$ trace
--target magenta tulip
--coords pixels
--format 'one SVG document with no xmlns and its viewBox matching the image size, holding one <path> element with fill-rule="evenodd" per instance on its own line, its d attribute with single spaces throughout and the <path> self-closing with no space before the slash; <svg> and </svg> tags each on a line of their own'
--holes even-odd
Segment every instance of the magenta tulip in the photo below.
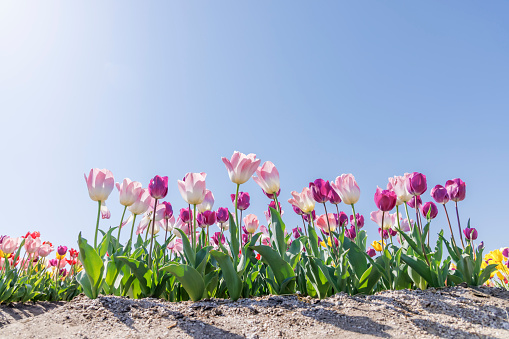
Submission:
<svg viewBox="0 0 509 339">
<path fill-rule="evenodd" d="M 58 255 L 63 256 L 67 253 L 68 248 L 65 246 L 58 246 L 57 251 Z"/>
<path fill-rule="evenodd" d="M 250 205 L 250 196 L 248 192 L 239 192 L 238 198 L 237 207 L 239 210 L 246 210 Z M 233 204 L 235 204 L 235 194 L 231 194 L 231 199 Z"/>
<path fill-rule="evenodd" d="M 309 214 L 303 214 L 304 221 L 308 223 L 310 222 Z M 316 212 L 313 210 L 311 213 L 312 219 L 315 220 L 316 220 Z"/>
<path fill-rule="evenodd" d="M 430 212 L 430 219 L 434 219 L 437 215 L 438 213 L 438 209 L 436 205 L 432 202 L 428 202 L 424 204 L 421 209 L 422 215 L 426 218 L 428 214 L 429 210 Z"/>
<path fill-rule="evenodd" d="M 475 228 L 468 228 L 468 227 L 464 229 L 463 232 L 465 235 L 466 239 L 471 240 L 476 240 L 478 236 L 478 232 L 477 231 Z"/>
<path fill-rule="evenodd" d="M 450 199 L 446 188 L 441 185 L 437 185 L 431 190 L 430 194 L 432 198 L 436 201 L 436 203 L 442 204 L 446 204 Z"/>
<path fill-rule="evenodd" d="M 299 227 L 297 227 L 292 229 L 292 233 L 294 238 L 297 239 L 301 236 L 302 232 L 302 229 Z"/>
<path fill-rule="evenodd" d="M 364 217 L 365 216 L 358 214 L 360 213 L 356 213 L 357 225 L 357 226 L 359 230 L 363 227 L 365 222 Z M 355 220 L 353 215 L 350 215 L 350 222 L 352 226 L 355 226 Z"/>
<path fill-rule="evenodd" d="M 192 211 L 188 208 L 182 208 L 179 213 L 179 217 L 182 221 L 184 223 L 188 223 L 192 217 Z"/>
<path fill-rule="evenodd" d="M 231 181 L 239 185 L 247 182 L 257 169 L 261 161 L 260 159 L 256 159 L 256 155 L 251 153 L 251 154 L 246 155 L 237 151 L 236 150 L 229 161 L 226 157 L 221 158 L 226 167 Z"/>
<path fill-rule="evenodd" d="M 171 203 L 165 201 L 165 202 L 161 203 L 165 206 L 164 217 L 166 219 L 168 219 L 172 217 L 173 215 L 173 209 Z"/>
<path fill-rule="evenodd" d="M 373 248 L 369 248 L 366 252 L 370 257 L 372 257 L 376 256 L 376 252 Z"/>
<path fill-rule="evenodd" d="M 393 191 L 385 190 L 380 189 L 382 188 L 377 187 L 376 194 L 375 192 L 374 199 L 375 203 L 378 208 L 382 211 L 390 211 L 394 208 L 396 204 L 397 196 Z"/>
<path fill-rule="evenodd" d="M 334 215 L 336 219 L 336 223 L 341 227 L 346 227 L 346 226 L 348 223 L 348 215 L 344 212 L 342 211 L 338 214 L 340 215 L 334 214 Z"/>
<path fill-rule="evenodd" d="M 415 196 L 418 196 L 423 194 L 427 189 L 427 184 L 426 177 L 423 173 L 413 172 L 408 178 L 405 182 L 407 191 L 411 194 Z"/>
<path fill-rule="evenodd" d="M 214 225 L 215 224 L 217 220 L 216 213 L 215 211 L 209 211 L 207 210 L 197 215 L 197 220 L 198 224 L 202 227 Z"/>
<path fill-rule="evenodd" d="M 341 198 L 337 192 L 333 189 L 332 190 L 332 185 L 331 188 L 329 192 L 328 199 L 331 204 L 337 205 L 342 202 Z"/>
<path fill-rule="evenodd" d="M 412 208 L 415 208 L 415 203 L 417 200 L 417 207 L 422 206 L 422 200 L 420 196 L 413 196 L 415 197 L 408 202 L 408 206 Z"/>
<path fill-rule="evenodd" d="M 461 179 L 457 178 L 456 179 L 448 180 L 446 183 L 445 187 L 449 196 L 450 200 L 457 202 L 460 201 L 464 200 L 466 195 L 466 184 Z"/>
<path fill-rule="evenodd" d="M 216 214 L 217 222 L 222 223 L 224 223 L 229 220 L 229 213 L 228 209 L 224 207 L 220 207 L 217 211 Z"/>
<path fill-rule="evenodd" d="M 317 203 L 324 203 L 328 201 L 331 188 L 329 181 L 326 181 L 322 179 L 317 179 L 313 182 L 309 183 L 309 187 L 311 190 L 313 198 Z"/>
</svg>

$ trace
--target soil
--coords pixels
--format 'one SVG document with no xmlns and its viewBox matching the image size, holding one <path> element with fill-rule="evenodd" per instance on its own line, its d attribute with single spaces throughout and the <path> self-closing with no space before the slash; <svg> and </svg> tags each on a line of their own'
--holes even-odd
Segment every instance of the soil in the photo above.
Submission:
<svg viewBox="0 0 509 339">
<path fill-rule="evenodd" d="M 0 338 L 225 338 L 322 338 L 327 337 L 362 338 L 509 338 L 509 291 L 496 288 L 481 287 L 477 288 L 456 287 L 442 289 L 386 291 L 370 296 L 350 296 L 341 293 L 323 300 L 295 295 L 285 296 L 269 296 L 233 301 L 220 299 L 173 303 L 157 299 L 134 300 L 120 297 L 103 296 L 91 301 L 82 294 L 70 302 L 51 303 L 47 302 L 0 305 Z"/>
</svg>

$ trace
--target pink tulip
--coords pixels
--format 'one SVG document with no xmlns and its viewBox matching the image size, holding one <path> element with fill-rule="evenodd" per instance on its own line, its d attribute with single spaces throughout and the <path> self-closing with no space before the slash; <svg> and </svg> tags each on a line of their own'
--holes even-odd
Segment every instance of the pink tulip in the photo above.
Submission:
<svg viewBox="0 0 509 339">
<path fill-rule="evenodd" d="M 423 173 L 414 172 L 413 173 L 409 175 L 407 180 L 405 182 L 406 188 L 410 194 L 417 196 L 419 196 L 423 194 L 427 189 L 427 182 L 426 177 Z"/>
<path fill-rule="evenodd" d="M 175 227 L 175 217 L 172 215 L 171 217 L 167 218 L 164 219 L 161 223 L 162 228 L 166 231 L 170 232 L 173 231 L 174 225 Z"/>
<path fill-rule="evenodd" d="M 120 204 L 124 206 L 131 206 L 136 200 L 139 194 L 142 189 L 142 185 L 140 182 L 132 181 L 126 177 L 120 185 L 117 181 L 116 186 L 119 192 L 119 196 Z"/>
<path fill-rule="evenodd" d="M 415 208 L 417 202 L 417 207 L 422 206 L 422 200 L 420 196 L 415 196 L 414 198 L 409 201 L 408 202 L 408 206 L 412 208 Z"/>
<path fill-rule="evenodd" d="M 388 211 L 392 210 L 395 206 L 396 205 L 397 195 L 392 191 L 387 190 L 383 190 L 380 188 L 378 186 L 374 196 L 374 200 L 376 205 L 380 210 L 384 211 Z"/>
<path fill-rule="evenodd" d="M 240 210 L 246 210 L 250 205 L 250 196 L 248 192 L 239 192 L 237 202 L 237 208 Z M 233 204 L 235 204 L 235 194 L 231 194 L 231 199 Z"/>
<path fill-rule="evenodd" d="M 12 253 L 17 250 L 21 242 L 21 238 L 13 238 L 6 236 L 0 245 L 0 249 L 4 254 L 8 254 Z"/>
<path fill-rule="evenodd" d="M 49 243 L 45 243 L 41 245 L 38 250 L 38 255 L 41 257 L 46 257 L 54 250 L 53 246 Z"/>
<path fill-rule="evenodd" d="M 188 204 L 194 205 L 198 205 L 204 201 L 206 192 L 206 185 L 205 181 L 206 177 L 206 173 L 187 173 L 184 178 L 184 180 L 178 180 L 178 187 L 182 197 Z"/>
<path fill-rule="evenodd" d="M 256 173 L 257 176 L 253 176 L 253 180 L 259 185 L 266 194 L 272 194 L 277 193 L 280 189 L 280 182 L 279 173 L 277 169 L 272 162 L 266 161 L 262 166 L 257 168 Z"/>
<path fill-rule="evenodd" d="M 433 199 L 438 203 L 441 204 L 445 204 L 450 200 L 447 191 L 447 189 L 441 185 L 437 185 L 431 190 L 430 194 Z"/>
<path fill-rule="evenodd" d="M 373 248 L 369 248 L 366 252 L 370 257 L 372 257 L 376 256 L 376 252 Z"/>
<path fill-rule="evenodd" d="M 183 244 L 182 239 L 175 239 L 169 243 L 167 247 L 168 250 L 172 253 L 182 253 L 183 251 Z"/>
<path fill-rule="evenodd" d="M 198 205 L 197 208 L 199 213 L 202 213 L 206 211 L 211 211 L 213 207 L 214 203 L 214 196 L 211 191 L 207 189 L 205 195 L 203 202 Z"/>
<path fill-rule="evenodd" d="M 135 215 L 140 215 L 146 212 L 149 208 L 149 207 L 154 205 L 153 199 L 150 195 L 148 189 L 141 189 L 138 194 L 136 201 L 130 206 L 127 208 Z"/>
<path fill-rule="evenodd" d="M 192 227 L 190 227 L 190 224 L 186 222 L 183 222 L 181 218 L 179 217 L 176 222 L 173 229 L 173 233 L 176 237 L 181 238 L 181 233 L 176 230 L 176 229 L 180 229 L 188 236 L 192 234 Z"/>
<path fill-rule="evenodd" d="M 415 222 L 411 219 L 409 224 L 408 219 L 402 219 L 400 216 L 400 229 L 404 232 L 409 232 L 411 230 L 410 225 L 410 223 L 412 224 Z"/>
<path fill-rule="evenodd" d="M 259 226 L 259 221 L 255 214 L 249 214 L 243 218 L 244 224 L 247 231 L 247 232 L 252 234 L 255 233 Z"/>
<path fill-rule="evenodd" d="M 315 201 L 312 195 L 312 192 L 310 188 L 306 187 L 305 187 L 300 194 L 295 191 L 290 192 L 292 193 L 293 199 L 289 199 L 288 202 L 293 205 L 300 208 L 303 212 L 307 214 L 311 213 L 314 209 L 315 205 Z"/>
<path fill-rule="evenodd" d="M 337 221 L 335 215 L 332 213 L 330 213 L 326 215 L 324 214 L 319 216 L 316 220 L 316 226 L 320 228 L 324 233 L 334 232 L 337 226 Z M 329 231 L 329 224 L 330 226 L 330 232 Z"/>
<path fill-rule="evenodd" d="M 438 213 L 438 209 L 434 203 L 432 202 L 427 202 L 422 206 L 421 211 L 424 218 L 427 218 L 428 213 L 431 209 L 430 215 L 430 219 L 434 219 L 437 215 Z"/>
<path fill-rule="evenodd" d="M 389 178 L 389 182 L 386 188 L 395 192 L 397 196 L 397 201 L 396 205 L 398 206 L 406 202 L 410 201 L 413 197 L 413 195 L 409 193 L 406 187 L 406 182 L 411 174 L 405 172 L 405 176 L 396 176 Z"/>
<path fill-rule="evenodd" d="M 360 197 L 360 190 L 358 185 L 355 180 L 354 176 L 351 174 L 343 174 L 336 178 L 335 182 L 331 182 L 331 186 L 338 194 L 342 200 L 345 204 L 350 205 L 357 203 Z"/>
<path fill-rule="evenodd" d="M 451 200 L 456 202 L 464 200 L 466 195 L 466 186 L 465 182 L 458 178 L 450 180 L 449 179 L 446 183 L 445 187 L 448 193 L 450 200 Z"/>
<path fill-rule="evenodd" d="M 396 220 L 396 213 L 392 214 L 390 214 L 387 212 L 383 212 L 380 210 L 376 211 L 371 212 L 370 216 L 371 220 L 375 222 L 378 226 L 385 230 L 387 230 L 397 225 Z M 383 216 L 383 225 L 382 222 L 382 214 Z"/>
<path fill-rule="evenodd" d="M 103 201 L 101 201 L 101 209 L 100 207 L 101 215 L 102 219 L 110 219 L 111 215 L 111 213 L 107 207 L 105 202 Z"/>
<path fill-rule="evenodd" d="M 256 159 L 256 155 L 251 153 L 251 154 L 246 155 L 237 151 L 236 150 L 229 161 L 226 157 L 221 158 L 226 167 L 231 181 L 237 184 L 242 184 L 248 181 L 249 179 L 254 173 L 258 167 L 261 161 L 260 159 Z"/>
<path fill-rule="evenodd" d="M 90 198 L 94 201 L 106 201 L 108 197 L 113 189 L 115 183 L 114 178 L 110 170 L 104 169 L 100 170 L 100 169 L 95 168 L 90 170 L 89 176 L 84 175 L 87 185 L 89 193 Z"/>
<path fill-rule="evenodd" d="M 199 226 L 203 228 L 207 226 L 210 226 L 215 224 L 217 220 L 216 212 L 214 211 L 207 210 L 197 215 L 197 221 Z"/>
<path fill-rule="evenodd" d="M 24 247 L 26 252 L 30 254 L 37 253 L 42 243 L 41 239 L 39 237 L 35 238 L 35 239 L 30 236 L 29 236 L 25 238 L 25 242 Z"/>
</svg>

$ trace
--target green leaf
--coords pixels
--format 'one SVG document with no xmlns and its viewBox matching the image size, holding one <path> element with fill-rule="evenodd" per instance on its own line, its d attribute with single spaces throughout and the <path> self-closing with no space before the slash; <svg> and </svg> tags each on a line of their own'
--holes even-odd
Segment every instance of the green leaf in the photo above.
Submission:
<svg viewBox="0 0 509 339">
<path fill-rule="evenodd" d="M 183 243 L 183 248 L 184 254 L 186 258 L 187 264 L 191 265 L 194 267 L 196 263 L 196 254 L 194 250 L 192 248 L 189 240 L 187 235 L 180 229 L 179 228 L 175 228 L 179 233 L 180 231 L 182 241 Z"/>
<path fill-rule="evenodd" d="M 230 244 L 230 251 L 232 254 L 233 259 L 234 263 L 234 266 L 236 266 L 238 262 L 238 255 L 240 246 L 239 243 L 239 234 L 240 230 L 238 228 L 236 224 L 235 219 L 231 212 L 229 214 L 229 229 L 231 241 Z"/>
<path fill-rule="evenodd" d="M 182 264 L 171 264 L 161 268 L 160 271 L 165 271 L 175 276 L 182 285 L 188 294 L 192 301 L 197 301 L 202 299 L 205 291 L 205 285 L 204 280 L 202 276 L 197 270 L 192 267 L 188 265 Z"/>
<path fill-rule="evenodd" d="M 112 236 L 111 235 L 114 230 L 118 228 L 118 226 L 116 227 L 110 228 L 107 233 L 103 236 L 102 240 L 98 247 L 98 252 L 100 257 L 103 258 L 106 254 L 108 251 L 108 247 L 109 247 Z M 110 255 L 112 254 L 114 253 L 110 253 Z"/>
<path fill-rule="evenodd" d="M 308 235 L 309 233 L 308 240 L 309 244 L 313 256 L 318 258 L 320 257 L 320 253 L 318 247 L 318 237 L 314 228 L 310 225 L 308 225 Z"/>
<path fill-rule="evenodd" d="M 354 271 L 356 276 L 359 280 L 366 270 L 367 268 L 367 254 L 362 250 L 353 242 L 349 238 L 345 238 L 342 246 L 346 249 L 350 249 L 347 255 L 349 259 L 350 265 Z"/>
<path fill-rule="evenodd" d="M 420 275 L 429 285 L 433 286 L 432 276 L 431 275 L 430 270 L 426 263 L 424 261 L 413 256 L 410 256 L 402 253 L 401 255 L 401 259 Z"/>
<path fill-rule="evenodd" d="M 334 275 L 329 268 L 329 266 L 327 266 L 318 258 L 310 257 L 309 264 L 308 262 L 307 269 L 308 277 L 311 284 L 317 293 L 318 297 L 321 299 L 325 298 L 330 287 L 334 288 L 336 292 L 341 291 L 337 283 Z"/>
<path fill-rule="evenodd" d="M 363 274 L 360 279 L 358 290 L 360 293 L 367 294 L 373 294 L 373 289 L 376 284 L 380 279 L 382 276 L 381 272 L 378 271 L 374 266 L 370 266 Z"/>
<path fill-rule="evenodd" d="M 237 274 L 235 270 L 230 256 L 216 250 L 213 250 L 209 252 L 216 260 L 220 266 L 223 277 L 227 286 L 229 297 L 234 301 L 238 299 L 241 295 L 243 285 L 241 280 Z"/>
<path fill-rule="evenodd" d="M 285 261 L 281 257 L 278 252 L 277 252 L 270 247 L 263 245 L 250 247 L 260 253 L 264 261 L 269 265 L 273 272 L 277 282 L 280 286 L 287 279 L 295 276 L 294 272 L 291 266 Z M 295 281 L 287 285 L 287 292 L 281 291 L 279 293 L 294 293 Z"/>
<path fill-rule="evenodd" d="M 99 255 L 96 251 L 92 246 L 88 245 L 87 240 L 81 237 L 81 231 L 78 238 L 79 252 L 79 258 L 82 264 L 90 284 L 90 294 L 89 298 L 93 299 L 97 298 L 97 297 L 100 292 L 103 281 L 103 277 L 104 267 L 103 261 Z"/>
<path fill-rule="evenodd" d="M 271 224 L 270 226 L 273 232 L 275 231 L 275 241 L 276 247 L 281 257 L 284 257 L 287 247 L 287 243 L 286 245 L 284 230 L 285 232 L 285 226 L 278 211 L 271 207 L 269 207 L 271 215 Z"/>
<path fill-rule="evenodd" d="M 153 283 L 152 278 L 152 270 L 148 269 L 147 265 L 143 262 L 135 259 L 120 256 L 115 258 L 115 260 L 121 261 L 129 267 L 131 271 L 136 277 L 139 282 L 141 290 L 146 296 L 152 296 L 151 291 Z"/>
</svg>

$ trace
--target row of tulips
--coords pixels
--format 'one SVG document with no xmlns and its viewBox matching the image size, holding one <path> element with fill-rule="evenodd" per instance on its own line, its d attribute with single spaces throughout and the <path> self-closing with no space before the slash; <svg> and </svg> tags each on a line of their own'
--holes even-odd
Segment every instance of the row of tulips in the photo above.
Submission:
<svg viewBox="0 0 509 339">
<path fill-rule="evenodd" d="M 81 292 L 81 288 L 76 279 L 76 274 L 82 270 L 82 265 L 78 258 L 78 252 L 74 249 L 69 249 L 65 246 L 58 246 L 54 258 L 50 258 L 51 253 L 55 251 L 54 247 L 50 241 L 42 241 L 39 232 L 29 232 L 25 235 L 20 237 L 0 236 L 0 303 L 35 301 L 49 301 L 70 300 Z"/>
<path fill-rule="evenodd" d="M 281 194 L 279 174 L 273 163 L 268 161 L 263 164 L 255 155 L 235 152 L 230 159 L 222 158 L 235 191 L 232 197 L 233 211 L 223 206 L 214 211 L 214 195 L 206 186 L 206 173 L 188 173 L 176 184 L 185 204 L 175 215 L 172 205 L 164 200 L 168 191 L 168 177 L 155 176 L 146 187 L 127 178 L 116 184 L 124 210 L 117 226 L 104 231 L 99 228 L 100 218 L 110 218 L 111 214 L 106 207 L 106 201 L 115 187 L 114 177 L 109 170 L 92 169 L 85 178 L 91 199 L 99 203 L 93 247 L 79 234 L 80 259 L 84 269 L 76 277 L 87 296 L 94 298 L 101 293 L 134 297 L 158 297 L 174 301 L 215 297 L 239 298 L 266 294 L 282 294 L 297 293 L 323 298 L 338 292 L 369 294 L 388 289 L 440 287 L 458 284 L 481 285 L 496 273 L 497 264 L 483 261 L 483 244 L 475 245 L 477 231 L 469 225 L 462 230 L 457 203 L 465 199 L 466 185 L 461 179 L 454 179 L 433 188 L 430 193 L 434 201 L 421 202 L 428 185 L 425 175 L 416 172 L 390 178 L 386 189 L 377 188 L 374 194 L 375 210 L 369 216 L 379 227 L 377 238 L 368 249 L 363 215 L 356 213 L 355 204 L 360 200 L 360 188 L 352 174 L 342 174 L 333 182 L 317 179 L 299 192 L 293 191 L 289 200 L 294 212 L 302 217 L 302 226 L 287 229 L 282 219 L 284 213 L 278 200 Z M 269 200 L 266 214 L 267 226 L 261 225 L 257 215 L 251 214 L 243 215 L 250 206 L 250 195 L 239 188 L 251 178 L 258 184 Z M 441 229 L 437 243 L 431 245 L 429 235 L 431 221 L 438 215 L 437 203 L 442 205 L 448 221 L 450 238 Z M 456 239 L 446 206 L 451 200 L 455 205 L 460 246 Z M 129 239 L 124 245 L 120 241 L 120 233 L 127 226 Z M 341 203 L 351 209 L 351 215 L 339 210 Z M 411 219 L 409 209 L 415 210 L 415 220 Z M 212 233 L 211 226 L 220 230 Z M 399 211 L 403 208 L 406 218 Z"/>
</svg>

